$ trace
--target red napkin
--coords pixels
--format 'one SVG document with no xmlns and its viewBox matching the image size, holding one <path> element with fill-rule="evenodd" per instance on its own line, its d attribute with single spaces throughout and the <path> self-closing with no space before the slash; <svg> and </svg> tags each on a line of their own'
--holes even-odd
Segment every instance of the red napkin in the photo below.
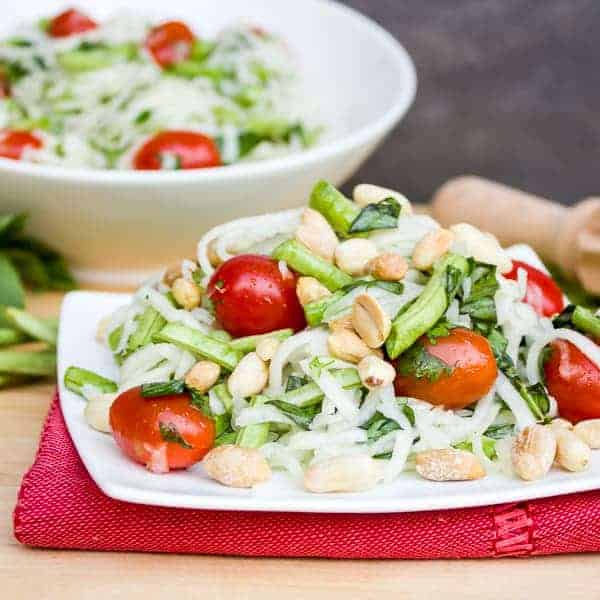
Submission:
<svg viewBox="0 0 600 600">
<path fill-rule="evenodd" d="M 348 558 L 453 558 L 513 556 L 600 551 L 600 491 L 591 492 L 507 505 L 456 510 L 372 515 L 242 512 L 175 509 L 127 503 L 106 497 L 91 479 L 81 461 L 68 434 L 58 402 L 55 398 L 43 429 L 39 451 L 33 465 L 23 480 L 14 514 L 15 537 L 22 543 L 33 546 L 57 548 L 234 555 Z"/>
</svg>

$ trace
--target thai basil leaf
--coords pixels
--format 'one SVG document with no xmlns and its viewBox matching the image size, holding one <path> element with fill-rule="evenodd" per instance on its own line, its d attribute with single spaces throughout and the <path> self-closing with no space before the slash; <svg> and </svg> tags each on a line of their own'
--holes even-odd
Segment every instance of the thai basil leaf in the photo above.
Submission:
<svg viewBox="0 0 600 600">
<path fill-rule="evenodd" d="M 453 367 L 444 362 L 427 351 L 421 342 L 418 341 L 401 355 L 397 363 L 397 370 L 400 375 L 405 376 L 412 376 L 418 379 L 427 379 L 432 383 L 437 381 L 443 376 L 447 376 L 451 375 L 453 371 Z"/>
<path fill-rule="evenodd" d="M 159 429 L 162 439 L 167 442 L 171 443 L 175 443 L 186 449 L 193 449 L 193 446 L 186 442 L 179 432 L 176 427 L 173 423 L 167 423 L 159 422 Z"/>
<path fill-rule="evenodd" d="M 290 375 L 287 380 L 286 385 L 285 392 L 292 391 L 301 387 L 308 383 L 308 379 L 305 377 Z"/>
<path fill-rule="evenodd" d="M 369 204 L 362 209 L 350 226 L 349 233 L 362 233 L 375 230 L 396 228 L 398 224 L 398 218 L 401 212 L 401 205 L 394 197 L 389 197 L 376 203 Z"/>
</svg>

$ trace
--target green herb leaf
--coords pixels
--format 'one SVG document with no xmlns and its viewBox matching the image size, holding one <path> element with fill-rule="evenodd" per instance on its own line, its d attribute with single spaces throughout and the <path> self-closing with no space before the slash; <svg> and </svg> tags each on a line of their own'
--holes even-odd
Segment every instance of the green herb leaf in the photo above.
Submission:
<svg viewBox="0 0 600 600">
<path fill-rule="evenodd" d="M 183 380 L 171 380 L 173 381 L 150 383 L 142 384 L 140 394 L 141 392 L 142 397 L 149 398 L 159 397 L 174 394 L 183 394 L 185 390 L 185 384 Z"/>
<path fill-rule="evenodd" d="M 308 378 L 292 375 L 290 375 L 287 380 L 286 385 L 285 392 L 292 391 L 301 387 L 308 383 Z"/>
<path fill-rule="evenodd" d="M 269 401 L 290 418 L 298 425 L 303 428 L 307 429 L 316 415 L 321 411 L 321 404 L 312 405 L 305 407 L 301 407 L 278 400 Z"/>
<path fill-rule="evenodd" d="M 452 301 L 457 293 L 459 288 L 461 285 L 464 278 L 463 273 L 461 270 L 451 265 L 446 266 L 445 279 L 445 287 L 446 293 L 448 300 L 448 304 Z"/>
<path fill-rule="evenodd" d="M 513 424 L 505 424 L 503 425 L 493 425 L 488 428 L 484 433 L 486 437 L 494 439 L 502 439 L 511 435 L 514 433 L 515 427 Z"/>
<path fill-rule="evenodd" d="M 140 125 L 145 123 L 150 119 L 152 115 L 152 111 L 150 110 L 144 110 L 139 113 L 136 117 L 134 121 L 135 125 Z"/>
<path fill-rule="evenodd" d="M 363 286 L 367 289 L 374 288 L 379 288 L 398 295 L 403 293 L 404 289 L 404 285 L 400 282 L 392 282 L 377 280 L 369 280 L 359 279 L 343 287 L 340 291 L 344 292 L 343 295 L 359 287 Z M 330 296 L 326 297 L 330 299 Z"/>
<path fill-rule="evenodd" d="M 396 228 L 398 224 L 398 219 L 401 212 L 401 205 L 394 197 L 389 197 L 376 203 L 369 204 L 363 208 L 351 224 L 349 229 L 349 233 L 361 233 L 375 230 Z"/>
<path fill-rule="evenodd" d="M 418 341 L 402 354 L 399 359 L 397 365 L 397 370 L 400 375 L 405 376 L 411 376 L 420 379 L 426 378 L 432 383 L 437 381 L 443 376 L 450 376 L 454 368 L 428 352 L 420 341 Z"/>
<path fill-rule="evenodd" d="M 457 325 L 452 324 L 443 316 L 426 334 L 430 343 L 435 345 L 437 343 L 437 339 L 441 338 L 446 337 L 450 334 L 451 330 L 457 327 Z"/>
<path fill-rule="evenodd" d="M 163 440 L 169 443 L 175 443 L 186 449 L 193 449 L 192 445 L 185 441 L 173 423 L 169 423 L 159 422 L 159 429 L 161 436 Z"/>
<path fill-rule="evenodd" d="M 498 457 L 495 448 L 496 440 L 488 438 L 489 437 L 482 436 L 482 448 L 484 453 L 489 460 L 496 460 Z M 455 443 L 453 447 L 457 449 L 462 450 L 473 453 L 472 445 L 471 441 L 464 441 L 456 444 Z"/>
</svg>

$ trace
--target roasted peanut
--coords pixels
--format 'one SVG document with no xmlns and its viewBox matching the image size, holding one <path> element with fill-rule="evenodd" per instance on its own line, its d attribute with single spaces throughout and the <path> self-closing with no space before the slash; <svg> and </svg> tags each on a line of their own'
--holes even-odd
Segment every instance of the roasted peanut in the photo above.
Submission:
<svg viewBox="0 0 600 600">
<path fill-rule="evenodd" d="M 352 323 L 355 330 L 365 343 L 371 348 L 377 348 L 383 345 L 391 330 L 391 320 L 376 299 L 368 294 L 361 294 L 355 298 L 352 309 Z"/>
<path fill-rule="evenodd" d="M 183 278 L 178 278 L 173 282 L 171 290 L 174 298 L 178 305 L 187 310 L 191 310 L 198 307 L 201 301 L 201 290 L 197 285 Z"/>
<path fill-rule="evenodd" d="M 377 256 L 369 263 L 369 271 L 374 278 L 385 281 L 398 281 L 404 278 L 408 270 L 408 263 L 404 257 L 396 253 L 388 252 Z"/>
<path fill-rule="evenodd" d="M 591 448 L 571 430 L 564 428 L 554 428 L 557 444 L 557 449 L 555 459 L 557 464 L 568 471 L 577 472 L 587 469 L 591 456 Z"/>
<path fill-rule="evenodd" d="M 352 322 L 352 313 L 350 312 L 343 316 L 333 320 L 328 323 L 329 328 L 332 332 L 340 329 L 344 329 L 349 330 L 354 332 L 354 328 Z"/>
<path fill-rule="evenodd" d="M 383 468 L 377 461 L 367 455 L 348 455 L 333 457 L 311 465 L 304 474 L 304 486 L 308 491 L 316 493 L 339 492 L 357 492 L 374 488 L 383 477 Z"/>
<path fill-rule="evenodd" d="M 259 450 L 252 448 L 246 448 L 233 445 L 222 445 L 214 448 L 206 455 L 202 463 L 209 477 L 226 486 L 240 488 L 249 488 L 266 481 L 271 478 L 271 469 Z"/>
<path fill-rule="evenodd" d="M 442 449 L 433 449 L 417 453 L 416 458 L 416 470 L 423 478 L 434 481 L 462 481 L 479 479 L 484 477 L 486 473 L 478 458 L 473 454 L 466 451 L 449 448 Z"/>
<path fill-rule="evenodd" d="M 335 250 L 339 242 L 334 231 L 326 219 L 317 211 L 307 207 L 302 214 L 302 221 L 295 234 L 295 238 L 315 254 L 332 263 Z"/>
<path fill-rule="evenodd" d="M 301 305 L 304 306 L 310 303 L 321 299 L 332 294 L 332 293 L 315 278 L 311 277 L 300 277 L 297 282 L 296 287 L 296 293 Z"/>
<path fill-rule="evenodd" d="M 500 245 L 497 239 L 489 233 L 483 232 L 469 224 L 465 223 L 458 223 L 449 228 L 454 235 L 453 245 L 459 253 L 472 257 L 481 262 L 496 265 L 501 273 L 509 272 L 512 268 L 512 261 L 506 252 Z"/>
<path fill-rule="evenodd" d="M 227 386 L 230 393 L 233 397 L 244 398 L 260 393 L 267 384 L 269 372 L 266 363 L 258 356 L 256 352 L 250 352 L 243 357 L 232 372 L 227 382 Z"/>
<path fill-rule="evenodd" d="M 257 345 L 255 350 L 260 359 L 266 362 L 270 361 L 272 359 L 280 345 L 280 341 L 273 337 L 269 338 L 266 338 L 260 341 Z"/>
<path fill-rule="evenodd" d="M 549 425 L 552 429 L 556 431 L 564 429 L 572 430 L 573 426 L 571 422 L 563 418 L 554 418 Z"/>
<path fill-rule="evenodd" d="M 182 266 L 180 261 L 169 266 L 165 271 L 162 278 L 162 282 L 170 288 L 177 279 L 182 277 Z"/>
<path fill-rule="evenodd" d="M 417 269 L 426 270 L 432 267 L 436 261 L 449 251 L 454 237 L 453 233 L 445 229 L 440 228 L 434 231 L 429 232 L 419 240 L 414 249 L 412 257 L 412 262 Z"/>
<path fill-rule="evenodd" d="M 406 197 L 396 191 L 382 187 L 370 184 L 357 184 L 353 191 L 353 199 L 355 203 L 361 207 L 367 206 L 368 204 L 377 203 L 387 198 L 391 197 L 398 201 L 402 208 L 402 215 L 410 215 L 413 211 L 410 203 Z"/>
<path fill-rule="evenodd" d="M 517 475 L 523 480 L 531 481 L 543 478 L 549 471 L 556 456 L 557 446 L 556 436 L 551 428 L 536 424 L 525 428 L 518 434 L 514 441 L 512 451 L 512 464 Z"/>
<path fill-rule="evenodd" d="M 98 431 L 105 433 L 111 433 L 109 414 L 110 416 L 110 409 L 117 395 L 110 393 L 105 393 L 90 397 L 87 401 L 84 411 L 84 416 L 86 421 L 89 426 Z"/>
<path fill-rule="evenodd" d="M 358 364 L 357 370 L 362 383 L 367 388 L 372 389 L 388 385 L 394 381 L 396 374 L 394 367 L 389 363 L 372 354 L 363 358 Z"/>
<path fill-rule="evenodd" d="M 200 393 L 205 393 L 215 384 L 219 377 L 221 372 L 221 368 L 217 363 L 207 360 L 203 360 L 196 363 L 185 376 L 185 384 L 190 388 Z"/>
<path fill-rule="evenodd" d="M 575 425 L 573 430 L 576 435 L 592 449 L 600 449 L 600 419 L 588 419 L 590 420 L 581 421 Z"/>
<path fill-rule="evenodd" d="M 366 356 L 373 354 L 373 350 L 353 331 L 346 329 L 339 329 L 330 333 L 327 341 L 328 349 L 331 355 L 346 361 L 354 363 L 358 363 Z"/>
<path fill-rule="evenodd" d="M 377 256 L 377 248 L 371 240 L 360 238 L 353 238 L 340 243 L 335 250 L 335 261 L 337 266 L 343 271 L 353 276 L 363 275 L 367 273 L 370 261 Z"/>
</svg>

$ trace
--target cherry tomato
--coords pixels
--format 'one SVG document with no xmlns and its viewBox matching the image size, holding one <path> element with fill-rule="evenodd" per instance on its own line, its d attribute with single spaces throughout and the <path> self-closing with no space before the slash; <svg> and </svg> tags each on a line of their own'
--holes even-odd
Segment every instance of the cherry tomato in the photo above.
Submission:
<svg viewBox="0 0 600 600">
<path fill-rule="evenodd" d="M 527 287 L 525 297 L 525 302 L 534 308 L 537 313 L 543 316 L 549 317 L 559 313 L 564 309 L 564 303 L 563 294 L 561 290 L 554 280 L 548 275 L 542 271 L 528 264 L 521 261 L 513 260 L 513 267 L 511 271 L 503 276 L 509 279 L 517 281 L 518 269 L 524 269 L 527 274 Z"/>
<path fill-rule="evenodd" d="M 398 374 L 395 381 L 395 388 L 398 395 L 412 397 L 451 409 L 459 409 L 464 408 L 486 395 L 492 387 L 497 377 L 497 366 L 489 342 L 482 336 L 468 329 L 454 328 L 447 336 L 437 338 L 433 342 L 425 335 L 417 343 L 429 354 L 449 367 L 449 371 L 442 371 L 436 379 L 425 376 L 418 378 L 413 374 L 408 375 L 402 374 L 402 356 L 397 362 Z"/>
<path fill-rule="evenodd" d="M 600 369 L 593 363 L 575 346 L 566 340 L 556 340 L 551 343 L 549 356 L 544 365 L 545 382 L 549 392 L 557 400 L 559 415 L 574 423 L 585 419 L 600 418 Z"/>
<path fill-rule="evenodd" d="M 219 151 L 215 143 L 211 138 L 199 133 L 187 131 L 170 130 L 161 132 L 146 141 L 137 151 L 133 159 L 133 165 L 136 170 L 160 170 L 168 167 L 167 161 L 173 161 L 172 169 L 193 169 L 220 166 L 221 162 Z"/>
<path fill-rule="evenodd" d="M 26 131 L 16 130 L 6 130 L 0 132 L 0 157 L 18 160 L 22 157 L 24 150 L 27 148 L 39 149 L 43 146 L 43 142 L 35 135 Z"/>
<path fill-rule="evenodd" d="M 75 34 L 79 34 L 97 28 L 98 24 L 86 15 L 74 9 L 69 9 L 53 18 L 48 27 L 47 32 L 51 37 L 67 37 Z"/>
<path fill-rule="evenodd" d="M 226 331 L 236 337 L 266 333 L 277 329 L 290 328 L 298 331 L 306 326 L 304 312 L 296 294 L 296 275 L 290 270 L 280 270 L 278 261 L 259 255 L 246 254 L 233 257 L 221 265 L 212 276 L 208 288 L 208 294 L 215 306 L 216 316 Z"/>
<path fill-rule="evenodd" d="M 172 469 L 184 469 L 200 461 L 213 446 L 215 435 L 214 421 L 192 406 L 189 394 L 171 395 L 154 398 L 144 398 L 141 394 L 141 388 L 137 387 L 126 391 L 119 395 L 113 403 L 110 410 L 110 424 L 116 443 L 127 456 L 136 462 L 144 465 L 151 471 L 157 473 L 165 473 Z"/>
<path fill-rule="evenodd" d="M 152 55 L 157 64 L 163 67 L 167 67 L 187 59 L 190 55 L 195 37 L 193 33 L 185 23 L 177 21 L 169 21 L 154 27 L 149 33 L 146 39 L 145 46 Z"/>
</svg>

